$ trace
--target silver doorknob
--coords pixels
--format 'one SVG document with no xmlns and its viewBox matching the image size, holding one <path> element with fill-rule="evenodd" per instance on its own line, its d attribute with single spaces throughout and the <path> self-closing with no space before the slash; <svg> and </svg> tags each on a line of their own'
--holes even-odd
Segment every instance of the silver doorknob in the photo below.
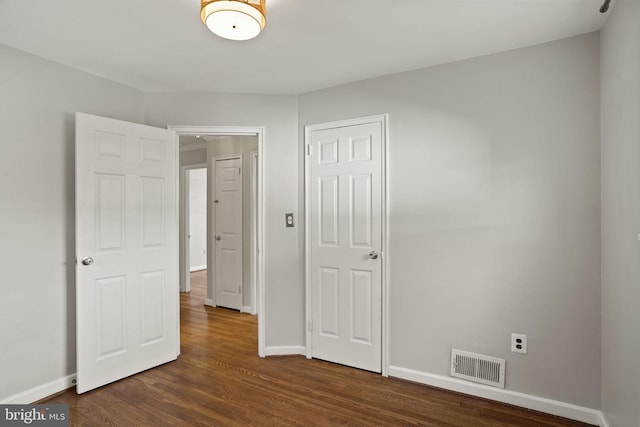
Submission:
<svg viewBox="0 0 640 427">
<path fill-rule="evenodd" d="M 372 259 L 378 259 L 379 255 L 377 251 L 371 251 L 369 254 L 369 258 Z"/>
<path fill-rule="evenodd" d="M 221 240 L 221 236 L 220 235 L 216 235 L 215 238 L 216 241 L 220 241 Z"/>
<path fill-rule="evenodd" d="M 93 264 L 94 261 L 92 257 L 90 257 L 86 256 L 88 257 L 83 257 L 81 261 L 83 265 L 87 266 Z"/>
</svg>

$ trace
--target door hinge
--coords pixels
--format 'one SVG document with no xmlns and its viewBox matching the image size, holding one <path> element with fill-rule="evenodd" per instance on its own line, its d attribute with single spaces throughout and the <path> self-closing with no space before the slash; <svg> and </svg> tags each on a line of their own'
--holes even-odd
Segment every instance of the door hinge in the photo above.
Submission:
<svg viewBox="0 0 640 427">
<path fill-rule="evenodd" d="M 241 175 L 241 167 L 238 168 L 239 175 Z"/>
<path fill-rule="evenodd" d="M 239 286 L 238 289 L 238 294 L 241 294 L 242 290 L 241 286 Z"/>
<path fill-rule="evenodd" d="M 314 321 L 310 320 L 308 322 L 308 331 L 311 332 L 313 331 L 313 322 Z"/>
<path fill-rule="evenodd" d="M 307 145 L 307 155 L 310 156 L 311 156 L 311 145 Z"/>
</svg>

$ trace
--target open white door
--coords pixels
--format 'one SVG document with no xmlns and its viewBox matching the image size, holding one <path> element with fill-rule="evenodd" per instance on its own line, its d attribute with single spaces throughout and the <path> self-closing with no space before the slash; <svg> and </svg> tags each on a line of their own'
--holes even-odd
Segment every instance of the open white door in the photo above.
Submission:
<svg viewBox="0 0 640 427">
<path fill-rule="evenodd" d="M 179 348 L 178 317 L 178 289 L 177 150 L 175 132 L 168 130 L 78 113 L 76 117 L 76 240 L 77 272 L 76 295 L 77 325 L 77 392 L 81 393 L 175 359 Z"/>
<path fill-rule="evenodd" d="M 314 129 L 309 132 L 309 192 L 310 196 L 309 235 L 311 322 L 311 356 L 317 358 L 376 372 L 382 372 L 382 259 L 382 175 L 383 171 L 382 122 Z"/>
<path fill-rule="evenodd" d="M 240 310 L 242 303 L 243 266 L 242 229 L 243 208 L 242 203 L 242 160 L 238 158 L 215 161 L 215 198 L 214 202 L 215 230 L 215 305 Z"/>
</svg>

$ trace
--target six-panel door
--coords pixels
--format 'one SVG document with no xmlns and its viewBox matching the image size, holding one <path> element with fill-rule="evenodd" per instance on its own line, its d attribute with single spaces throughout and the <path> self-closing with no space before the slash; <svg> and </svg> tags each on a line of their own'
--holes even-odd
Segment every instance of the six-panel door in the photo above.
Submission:
<svg viewBox="0 0 640 427">
<path fill-rule="evenodd" d="M 311 131 L 310 184 L 310 262 L 312 321 L 312 356 L 318 358 L 376 372 L 381 372 L 381 324 L 382 278 L 380 254 L 382 241 L 382 126 L 379 122 L 366 124 Z"/>
<path fill-rule="evenodd" d="M 243 214 L 242 197 L 242 160 L 238 158 L 215 161 L 215 198 L 214 202 L 215 242 L 215 279 L 216 305 L 239 310 L 242 305 L 242 283 L 243 279 L 242 222 Z"/>
<path fill-rule="evenodd" d="M 81 393 L 177 358 L 178 338 L 177 330 L 178 262 L 176 170 L 177 166 L 177 151 L 174 132 L 141 125 L 78 113 L 76 117 L 76 238 L 77 270 L 76 293 L 77 327 L 77 392 Z"/>
</svg>

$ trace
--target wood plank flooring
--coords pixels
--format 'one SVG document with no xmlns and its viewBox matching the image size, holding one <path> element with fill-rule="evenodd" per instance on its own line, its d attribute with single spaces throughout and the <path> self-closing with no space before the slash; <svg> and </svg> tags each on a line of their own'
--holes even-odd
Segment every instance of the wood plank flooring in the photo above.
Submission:
<svg viewBox="0 0 640 427">
<path fill-rule="evenodd" d="M 191 294 L 181 294 L 181 327 L 182 353 L 178 360 L 78 396 L 73 389 L 47 399 L 47 403 L 70 403 L 71 425 L 84 426 L 379 426 L 527 426 L 588 426 L 581 423 L 464 395 L 446 391 L 317 360 L 308 360 L 301 356 L 271 357 L 261 360 L 257 355 L 257 326 L 256 317 L 225 309 L 204 307 L 206 272 L 192 273 Z"/>
</svg>

